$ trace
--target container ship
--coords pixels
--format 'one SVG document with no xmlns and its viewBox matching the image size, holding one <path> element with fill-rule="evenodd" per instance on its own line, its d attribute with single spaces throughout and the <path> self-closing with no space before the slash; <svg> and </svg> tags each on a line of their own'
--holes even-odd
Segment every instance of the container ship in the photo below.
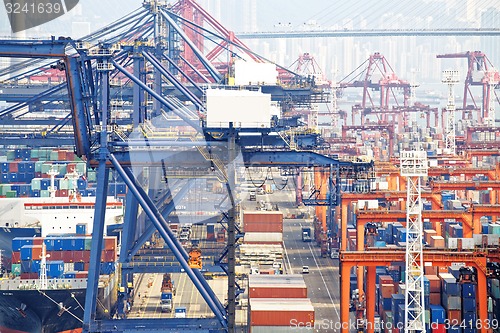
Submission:
<svg viewBox="0 0 500 333">
<path fill-rule="evenodd" d="M 0 162 L 0 246 L 2 256 L 1 262 L 3 277 L 0 281 L 0 332 L 40 332 L 44 333 L 81 332 L 87 283 L 96 190 L 94 186 L 96 172 L 86 169 L 85 163 L 78 161 L 74 154 L 65 150 L 29 149 L 18 149 L 7 152 L 6 160 Z M 97 312 L 98 318 L 109 318 L 113 315 L 118 293 L 115 270 L 119 245 L 119 236 L 115 231 L 121 227 L 123 213 L 123 202 L 116 194 L 125 194 L 124 184 L 112 184 L 107 198 L 104 247 L 101 257 Z"/>
<path fill-rule="evenodd" d="M 91 236 L 77 235 L 58 236 L 14 238 L 12 242 L 12 267 L 10 277 L 0 280 L 0 332 L 7 332 L 52 333 L 67 332 L 81 332 L 88 275 L 88 269 L 90 258 Z M 114 314 L 117 297 L 117 286 L 115 270 L 117 250 L 117 244 L 116 237 L 105 237 L 100 270 L 100 278 L 98 288 L 98 299 L 97 314 L 98 318 L 109 318 Z"/>
</svg>

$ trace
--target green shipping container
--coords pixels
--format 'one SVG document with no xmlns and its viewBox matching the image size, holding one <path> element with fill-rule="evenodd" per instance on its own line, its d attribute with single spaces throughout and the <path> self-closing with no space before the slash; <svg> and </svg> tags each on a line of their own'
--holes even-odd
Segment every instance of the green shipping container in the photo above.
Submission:
<svg viewBox="0 0 500 333">
<path fill-rule="evenodd" d="M 430 324 L 430 310 L 425 310 L 425 323 Z"/>
<path fill-rule="evenodd" d="M 67 190 L 70 189 L 70 181 L 67 179 L 60 179 L 59 182 L 59 189 L 63 190 Z"/>
<path fill-rule="evenodd" d="M 14 276 L 19 276 L 21 273 L 21 264 L 15 263 L 17 264 L 12 264 L 11 269 L 12 274 L 16 275 Z"/>
<path fill-rule="evenodd" d="M 52 161 L 57 161 L 59 159 L 59 155 L 57 151 L 51 151 L 49 159 Z"/>
<path fill-rule="evenodd" d="M 78 174 L 85 174 L 86 170 L 86 163 L 77 163 L 76 166 L 76 170 Z"/>
<path fill-rule="evenodd" d="M 32 149 L 30 153 L 30 157 L 33 158 L 39 158 L 39 149 Z"/>
<path fill-rule="evenodd" d="M 35 163 L 35 172 L 40 172 L 41 174 L 42 170 L 42 167 L 44 163 L 44 161 L 38 161 L 36 162 Z"/>
<path fill-rule="evenodd" d="M 50 197 L 50 193 L 49 190 L 40 190 L 40 197 Z"/>
<path fill-rule="evenodd" d="M 1 185 L 0 190 L 0 195 L 5 196 L 7 195 L 8 194 L 6 193 L 11 191 L 11 185 L 6 184 L 2 184 L 4 185 Z"/>
<path fill-rule="evenodd" d="M 17 192 L 15 191 L 7 191 L 5 195 L 6 195 L 7 198 L 16 198 L 17 196 Z"/>
<path fill-rule="evenodd" d="M 88 182 L 96 182 L 96 171 L 90 170 L 87 173 L 87 178 Z"/>
<path fill-rule="evenodd" d="M 92 239 L 90 238 L 86 238 L 84 242 L 84 250 L 91 250 L 92 246 Z"/>
<path fill-rule="evenodd" d="M 32 178 L 31 185 L 31 189 L 34 190 L 41 190 L 41 178 L 34 178 L 33 180 Z"/>
<path fill-rule="evenodd" d="M 15 151 L 13 150 L 8 150 L 6 154 L 8 162 L 9 161 L 14 161 L 15 159 Z"/>
<path fill-rule="evenodd" d="M 47 174 L 52 169 L 53 165 L 52 163 L 48 163 L 46 162 L 42 164 L 41 173 Z"/>
</svg>

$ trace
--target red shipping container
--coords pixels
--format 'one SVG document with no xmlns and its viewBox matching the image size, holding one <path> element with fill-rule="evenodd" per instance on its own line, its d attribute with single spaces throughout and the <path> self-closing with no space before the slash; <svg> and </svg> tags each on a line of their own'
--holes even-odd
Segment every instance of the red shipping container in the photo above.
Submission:
<svg viewBox="0 0 500 333">
<path fill-rule="evenodd" d="M 314 309 L 309 299 L 250 299 L 250 326 L 285 326 L 290 327 L 290 323 L 294 320 L 297 322 L 308 323 L 312 326 L 314 325 Z"/>
<path fill-rule="evenodd" d="M 14 162 L 10 162 L 9 165 L 9 171 L 10 173 L 14 173 L 18 172 L 18 163 Z"/>
<path fill-rule="evenodd" d="M 431 325 L 432 333 L 446 333 L 446 324 L 440 324 L 432 323 Z"/>
<path fill-rule="evenodd" d="M 441 282 L 440 278 L 436 275 L 425 275 L 425 277 L 429 280 L 430 286 L 430 292 L 433 293 L 440 293 L 441 291 Z"/>
<path fill-rule="evenodd" d="M 88 272 L 86 271 L 82 271 L 80 272 L 76 272 L 75 277 L 78 278 L 87 278 L 88 276 Z"/>
<path fill-rule="evenodd" d="M 33 238 L 33 245 L 43 245 L 44 238 L 42 237 L 37 237 Z"/>
<path fill-rule="evenodd" d="M 20 257 L 20 252 L 15 251 L 17 252 L 12 252 L 12 259 L 11 257 L 12 263 L 19 263 L 21 262 Z"/>
<path fill-rule="evenodd" d="M 35 172 L 35 178 L 41 178 L 42 177 L 42 173 L 40 172 Z"/>
<path fill-rule="evenodd" d="M 249 288 L 249 298 L 253 299 L 254 298 L 307 298 L 307 287 L 296 287 L 274 286 L 270 286 L 266 287 L 262 286 Z"/>
<path fill-rule="evenodd" d="M 66 156 L 67 152 L 66 150 L 59 150 L 58 153 L 58 160 L 60 161 L 64 161 L 66 160 Z"/>
<path fill-rule="evenodd" d="M 104 240 L 104 250 L 115 250 L 117 246 L 117 241 L 116 237 L 105 237 Z"/>
<path fill-rule="evenodd" d="M 101 262 L 116 262 L 117 258 L 116 251 L 114 250 L 103 250 L 101 254 Z"/>
<path fill-rule="evenodd" d="M 58 251 L 61 252 L 61 260 L 62 260 L 66 263 L 71 263 L 75 261 L 74 256 L 74 255 L 76 251 Z"/>
<path fill-rule="evenodd" d="M 75 154 L 72 152 L 68 151 L 66 154 L 66 161 L 74 161 L 75 159 Z"/>
<path fill-rule="evenodd" d="M 85 262 L 84 265 L 84 270 L 88 272 L 88 271 L 90 267 L 90 266 L 89 262 Z"/>
<path fill-rule="evenodd" d="M 207 232 L 207 238 L 206 236 L 207 241 L 214 241 L 216 240 L 215 233 L 213 232 Z"/>
<path fill-rule="evenodd" d="M 460 327 L 461 321 L 462 321 L 461 316 L 461 310 L 448 310 L 447 313 L 447 318 L 449 321 L 450 325 Z"/>
<path fill-rule="evenodd" d="M 429 297 L 430 299 L 430 304 L 435 305 L 440 305 L 441 303 L 441 294 L 439 293 L 430 293 Z"/>
<path fill-rule="evenodd" d="M 380 275 L 379 278 L 379 284 L 392 284 L 394 283 L 393 278 L 389 275 Z"/>
<path fill-rule="evenodd" d="M 88 263 L 90 260 L 90 250 L 82 250 L 80 251 L 73 251 L 74 262 L 83 262 Z"/>
<path fill-rule="evenodd" d="M 62 251 L 49 251 L 48 254 L 50 254 L 50 259 L 48 260 L 63 260 L 62 257 Z"/>
<path fill-rule="evenodd" d="M 21 279 L 38 279 L 38 273 L 21 273 L 20 276 Z"/>
<path fill-rule="evenodd" d="M 391 298 L 394 293 L 394 284 L 382 284 L 380 285 L 382 298 Z"/>
</svg>

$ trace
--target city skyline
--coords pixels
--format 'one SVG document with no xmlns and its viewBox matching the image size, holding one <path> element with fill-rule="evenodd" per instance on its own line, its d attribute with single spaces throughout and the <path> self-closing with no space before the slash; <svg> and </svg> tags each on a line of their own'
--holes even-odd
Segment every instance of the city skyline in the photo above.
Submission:
<svg viewBox="0 0 500 333">
<path fill-rule="evenodd" d="M 229 29 L 236 32 L 255 31 L 276 31 L 286 29 L 300 30 L 323 29 L 366 29 L 375 28 L 404 29 L 411 20 L 414 28 L 483 27 L 500 27 L 500 2 L 494 1 L 453 0 L 455 1 L 431 0 L 403 1 L 397 4 L 392 0 L 383 0 L 379 1 L 365 0 L 355 5 L 347 5 L 343 2 L 334 1 L 327 4 L 318 0 L 312 0 L 306 5 L 302 2 L 295 0 L 290 1 L 278 0 L 268 3 L 261 0 L 250 0 L 239 2 L 224 0 L 200 0 L 199 3 L 213 16 Z M 385 56 L 398 76 L 404 79 L 410 80 L 410 71 L 414 69 L 418 71 L 417 80 L 424 82 L 439 82 L 441 70 L 453 68 L 462 71 L 466 68 L 466 61 L 462 59 L 446 60 L 435 59 L 437 54 L 462 52 L 480 50 L 486 54 L 494 65 L 500 66 L 500 43 L 496 37 L 441 37 L 432 39 L 420 37 L 362 38 L 344 37 L 346 38 L 320 38 L 277 40 L 249 40 L 244 42 L 255 52 L 285 67 L 290 66 L 302 53 L 309 53 L 314 56 L 328 79 L 339 80 L 345 76 L 366 60 L 371 53 L 379 52 Z M 69 36 L 76 38 L 98 29 L 140 7 L 140 3 L 129 2 L 117 4 L 113 0 L 102 2 L 95 0 L 86 0 L 66 15 L 47 24 L 27 31 L 16 36 L 20 38 L 29 37 Z M 7 20 L 2 19 L 6 11 L 0 11 L 0 35 L 10 35 L 10 30 Z"/>
</svg>

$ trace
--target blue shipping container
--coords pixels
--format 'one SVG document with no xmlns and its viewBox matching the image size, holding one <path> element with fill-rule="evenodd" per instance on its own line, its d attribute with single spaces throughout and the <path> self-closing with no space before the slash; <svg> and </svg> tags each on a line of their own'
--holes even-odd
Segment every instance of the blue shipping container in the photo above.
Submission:
<svg viewBox="0 0 500 333">
<path fill-rule="evenodd" d="M 13 251 L 18 252 L 20 251 L 23 246 L 28 245 L 33 245 L 33 238 L 31 237 L 15 237 L 12 241 L 12 247 Z"/>
<path fill-rule="evenodd" d="M 75 261 L 74 266 L 75 271 L 85 271 L 85 266 L 84 268 L 85 263 L 83 262 L 76 262 Z"/>
<path fill-rule="evenodd" d="M 50 278 L 57 278 L 61 277 L 64 272 L 64 263 L 61 259 L 57 261 L 47 261 L 47 277 Z"/>
<path fill-rule="evenodd" d="M 429 306 L 431 317 L 431 322 L 434 323 L 442 324 L 445 322 L 446 314 L 445 309 L 440 305 L 431 305 Z"/>
<path fill-rule="evenodd" d="M 449 296 L 460 296 L 460 286 L 456 281 L 456 279 L 452 278 L 445 278 L 441 281 L 443 281 L 443 291 Z"/>
<path fill-rule="evenodd" d="M 424 276 L 423 278 L 424 282 L 424 294 L 425 296 L 429 296 L 430 294 L 430 282 L 427 277 Z"/>
<path fill-rule="evenodd" d="M 463 283 L 462 286 L 462 297 L 467 298 L 475 298 L 476 296 L 476 286 L 475 284 L 467 283 Z"/>
<path fill-rule="evenodd" d="M 87 228 L 87 224 L 85 223 L 80 223 L 76 225 L 76 234 L 81 235 L 85 235 L 86 233 Z"/>
<path fill-rule="evenodd" d="M 469 312 L 474 312 L 474 314 L 477 308 L 476 301 L 476 299 L 475 298 L 471 298 L 465 297 L 467 298 L 462 298 L 462 308 L 464 313 Z"/>
</svg>

